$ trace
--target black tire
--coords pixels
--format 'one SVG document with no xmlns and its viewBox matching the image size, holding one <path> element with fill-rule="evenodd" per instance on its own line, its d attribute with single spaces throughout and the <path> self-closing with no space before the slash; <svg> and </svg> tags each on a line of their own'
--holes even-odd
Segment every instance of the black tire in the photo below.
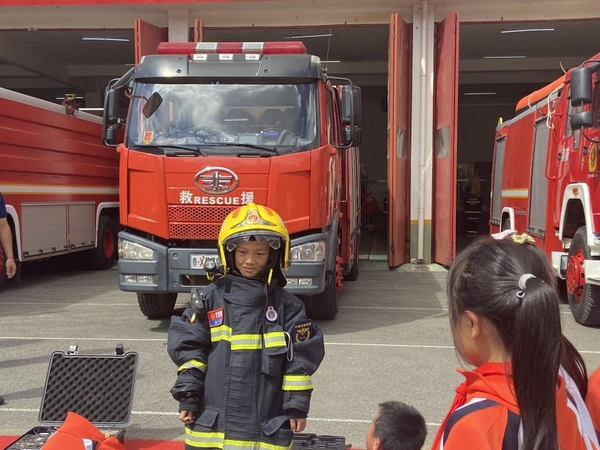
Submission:
<svg viewBox="0 0 600 450">
<path fill-rule="evenodd" d="M 162 319 L 171 317 L 177 298 L 178 293 L 137 293 L 138 304 L 144 316 L 150 319 Z"/>
<path fill-rule="evenodd" d="M 324 292 L 310 298 L 310 310 L 312 318 L 319 320 L 332 320 L 335 318 L 339 308 L 339 297 L 336 291 L 336 284 L 335 271 L 327 277 L 327 281 Z"/>
<path fill-rule="evenodd" d="M 111 268 L 114 264 L 117 258 L 117 226 L 109 216 L 103 216 L 105 215 L 99 217 L 98 230 L 98 240 L 96 248 L 89 251 L 88 258 L 89 264 L 92 269 L 99 270 L 105 270 Z"/>
<path fill-rule="evenodd" d="M 568 301 L 573 315 L 576 321 L 585 326 L 600 326 L 600 286 L 585 284 L 585 265 L 584 260 L 591 260 L 591 254 L 586 237 L 586 228 L 585 226 L 578 229 L 573 238 L 569 251 L 567 265 L 566 278 Z"/>
<path fill-rule="evenodd" d="M 511 226 L 511 223 L 510 218 L 508 218 L 503 221 L 502 226 L 500 231 L 503 231 L 511 229 L 510 224 Z"/>
</svg>

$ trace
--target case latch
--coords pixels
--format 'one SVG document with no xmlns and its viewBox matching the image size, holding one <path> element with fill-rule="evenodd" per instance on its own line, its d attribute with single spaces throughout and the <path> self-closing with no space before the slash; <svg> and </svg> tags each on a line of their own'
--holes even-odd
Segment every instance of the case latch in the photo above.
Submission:
<svg viewBox="0 0 600 450">
<path fill-rule="evenodd" d="M 78 345 L 70 345 L 68 351 L 65 353 L 68 355 L 77 355 L 78 353 Z"/>
</svg>

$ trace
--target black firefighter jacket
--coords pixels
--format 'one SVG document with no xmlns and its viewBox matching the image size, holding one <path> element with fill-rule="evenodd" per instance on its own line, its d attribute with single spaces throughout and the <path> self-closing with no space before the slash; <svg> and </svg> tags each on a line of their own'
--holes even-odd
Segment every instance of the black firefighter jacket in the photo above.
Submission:
<svg viewBox="0 0 600 450">
<path fill-rule="evenodd" d="M 173 316 L 168 336 L 168 353 L 179 369 L 176 383 L 171 391 L 175 399 L 180 401 L 180 410 L 196 411 L 194 423 L 186 427 L 186 449 L 197 448 L 271 450 L 285 450 L 291 445 L 293 435 L 288 418 L 303 418 L 307 416 L 313 387 L 311 377 L 325 356 L 322 330 L 306 316 L 303 303 L 280 286 L 274 285 L 267 286 L 265 280 L 253 280 L 230 274 L 217 280 L 200 292 L 192 293 L 192 301 L 181 317 Z"/>
</svg>

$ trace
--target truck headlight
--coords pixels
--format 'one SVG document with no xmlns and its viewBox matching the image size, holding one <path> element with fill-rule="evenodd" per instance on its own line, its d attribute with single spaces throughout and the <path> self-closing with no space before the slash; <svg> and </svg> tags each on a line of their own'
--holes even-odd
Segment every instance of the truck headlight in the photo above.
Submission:
<svg viewBox="0 0 600 450">
<path fill-rule="evenodd" d="M 154 260 L 154 254 L 153 250 L 140 244 L 129 241 L 119 238 L 118 243 L 118 253 L 119 259 L 124 260 Z"/>
<path fill-rule="evenodd" d="M 325 260 L 326 254 L 326 245 L 325 241 L 320 240 L 320 241 L 311 242 L 298 245 L 291 248 L 290 253 L 291 261 L 310 262 L 321 262 Z"/>
</svg>

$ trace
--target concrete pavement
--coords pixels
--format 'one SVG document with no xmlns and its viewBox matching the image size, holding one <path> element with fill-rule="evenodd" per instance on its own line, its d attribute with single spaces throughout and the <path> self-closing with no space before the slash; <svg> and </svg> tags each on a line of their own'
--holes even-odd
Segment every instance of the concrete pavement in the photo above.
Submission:
<svg viewBox="0 0 600 450">
<path fill-rule="evenodd" d="M 444 283 L 447 272 L 438 266 L 404 266 L 398 270 L 389 271 L 384 261 L 362 261 L 358 281 L 345 283 L 337 319 L 321 323 L 326 339 L 326 358 L 313 378 L 315 389 L 306 432 L 343 436 L 353 447 L 364 448 L 364 436 L 379 402 L 396 399 L 410 403 L 421 411 L 428 424 L 429 434 L 425 448 L 429 448 L 434 435 L 452 400 L 455 386 L 461 381 L 455 370 L 458 364 L 449 333 Z M 135 387 L 132 419 L 127 432 L 128 438 L 178 440 L 184 437 L 176 413 L 177 406 L 168 392 L 177 372 L 166 354 L 166 333 L 168 321 L 151 321 L 142 316 L 134 294 L 118 291 L 116 268 L 106 271 L 81 271 L 76 264 L 60 263 L 25 269 L 21 284 L 9 284 L 0 290 L 0 394 L 7 402 L 0 407 L 0 435 L 19 435 L 38 424 L 38 411 L 50 354 L 77 343 L 80 353 L 111 353 L 116 342 L 123 342 L 126 351 L 136 351 L 139 355 L 138 375 Z M 582 353 L 590 370 L 600 365 L 600 330 L 583 327 L 575 323 L 566 305 L 562 305 L 565 333 Z M 187 298 L 180 295 L 177 312 L 181 312 Z"/>
</svg>

